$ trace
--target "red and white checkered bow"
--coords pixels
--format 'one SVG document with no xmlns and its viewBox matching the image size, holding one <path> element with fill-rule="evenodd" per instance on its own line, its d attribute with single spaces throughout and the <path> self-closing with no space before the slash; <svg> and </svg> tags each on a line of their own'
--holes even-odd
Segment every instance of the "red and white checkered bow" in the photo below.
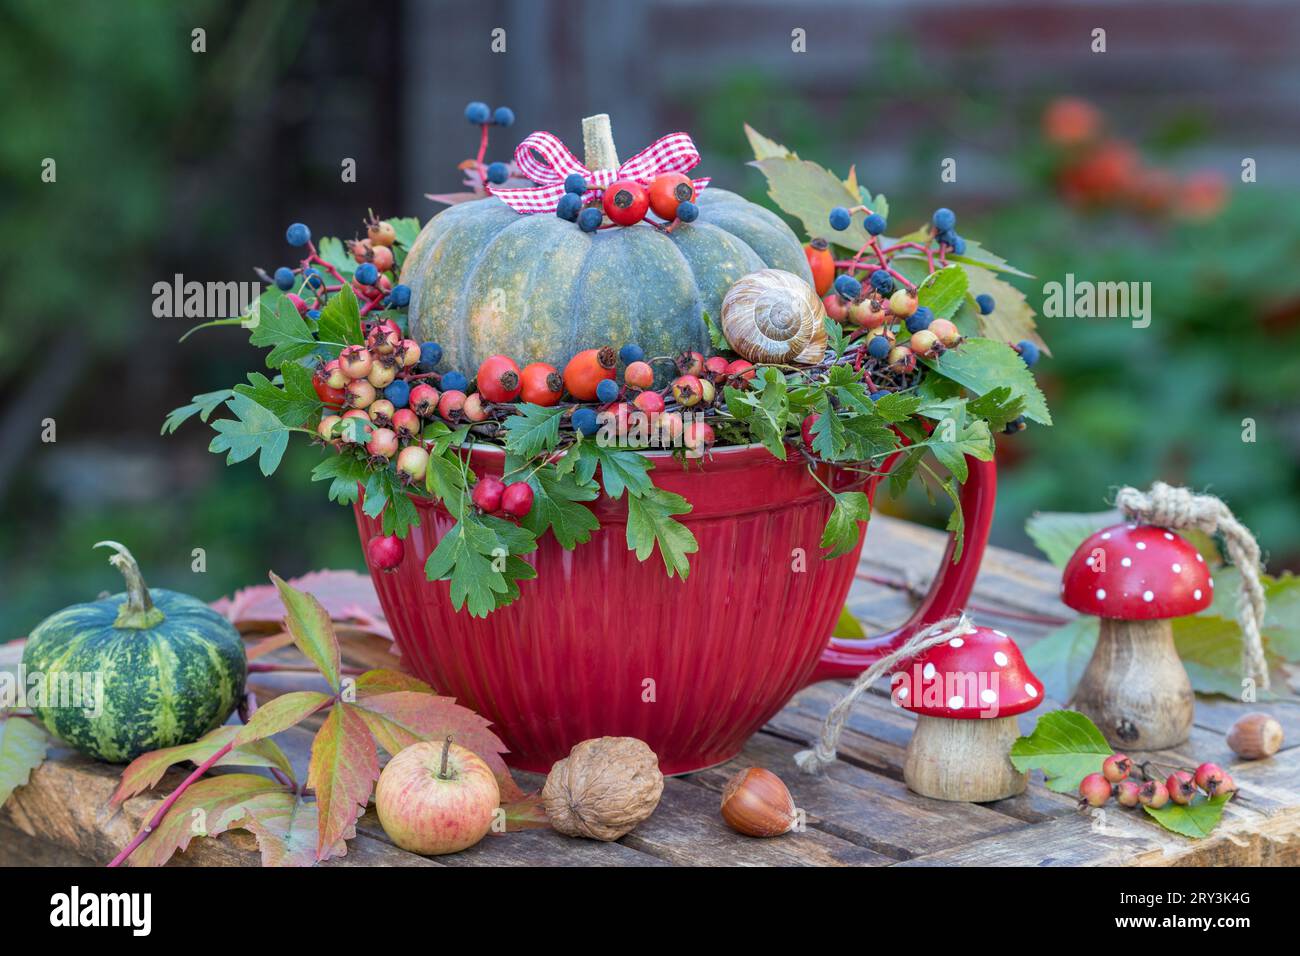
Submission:
<svg viewBox="0 0 1300 956">
<path fill-rule="evenodd" d="M 577 172 L 585 178 L 589 188 L 583 199 L 595 197 L 616 180 L 630 179 L 647 186 L 659 173 L 684 172 L 698 164 L 700 156 L 690 136 L 681 132 L 664 136 L 620 165 L 617 170 L 588 170 L 558 138 L 547 131 L 535 131 L 521 142 L 515 152 L 515 162 L 520 171 L 538 185 L 530 188 L 505 189 L 488 184 L 487 191 L 522 214 L 554 212 L 564 192 L 564 178 Z M 697 193 L 708 186 L 709 178 L 694 179 Z"/>
</svg>

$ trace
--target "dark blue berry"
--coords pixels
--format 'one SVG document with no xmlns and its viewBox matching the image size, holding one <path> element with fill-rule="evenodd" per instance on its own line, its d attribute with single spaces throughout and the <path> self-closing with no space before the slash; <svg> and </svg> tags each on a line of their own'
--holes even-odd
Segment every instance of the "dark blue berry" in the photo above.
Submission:
<svg viewBox="0 0 1300 956">
<path fill-rule="evenodd" d="M 894 289 L 894 280 L 890 273 L 883 269 L 877 269 L 871 274 L 870 281 L 873 289 L 882 295 L 890 295 Z"/>
<path fill-rule="evenodd" d="M 966 242 L 961 236 L 951 232 L 946 234 L 945 244 L 948 245 L 952 253 L 956 255 L 961 255 L 965 253 L 966 249 Z"/>
<path fill-rule="evenodd" d="M 355 271 L 354 276 L 357 282 L 363 285 L 371 286 L 377 282 L 379 275 L 377 268 L 373 263 L 366 262 L 359 265 Z"/>
<path fill-rule="evenodd" d="M 571 173 L 564 179 L 564 186 L 566 193 L 572 193 L 581 195 L 587 191 L 587 184 L 585 179 L 580 173 Z"/>
<path fill-rule="evenodd" d="M 699 208 L 697 204 L 689 200 L 679 203 L 676 212 L 677 219 L 684 223 L 690 223 L 695 221 L 699 215 Z"/>
<path fill-rule="evenodd" d="M 395 408 L 402 408 L 407 406 L 410 392 L 410 386 L 405 380 L 395 380 L 386 387 L 383 391 L 383 397 L 392 403 Z"/>
<path fill-rule="evenodd" d="M 393 306 L 398 307 L 405 307 L 409 305 L 411 294 L 410 287 L 404 284 L 397 284 L 392 289 L 390 295 L 390 299 Z"/>
<path fill-rule="evenodd" d="M 430 370 L 442 360 L 443 352 L 442 348 L 438 343 L 432 342 L 425 342 L 420 345 L 420 363 L 426 370 Z"/>
<path fill-rule="evenodd" d="M 604 379 L 598 383 L 596 393 L 598 400 L 603 403 L 608 403 L 613 401 L 618 397 L 620 389 L 618 385 L 615 381 L 608 379 Z"/>
<path fill-rule="evenodd" d="M 633 344 L 627 344 L 622 347 L 619 352 L 619 358 L 625 364 L 630 364 L 634 362 L 643 361 L 645 357 L 644 351 L 639 345 Z"/>
<path fill-rule="evenodd" d="M 498 185 L 505 183 L 509 177 L 508 168 L 504 162 L 494 162 L 488 165 L 486 172 L 486 178 L 488 182 Z"/>
<path fill-rule="evenodd" d="M 868 354 L 877 359 L 884 360 L 888 355 L 892 347 L 888 339 L 884 336 L 875 336 L 868 341 L 867 348 Z"/>
<path fill-rule="evenodd" d="M 876 402 L 890 394 L 889 390 L 885 389 L 874 391 L 869 393 L 869 398 L 874 402 Z"/>
<path fill-rule="evenodd" d="M 995 307 L 995 299 L 990 295 L 988 293 L 976 295 L 976 301 L 980 314 L 986 315 L 992 313 Z"/>
<path fill-rule="evenodd" d="M 932 311 L 928 307 L 920 306 L 906 320 L 906 324 L 908 331 L 914 333 L 929 328 L 934 318 Z"/>
<path fill-rule="evenodd" d="M 515 122 L 515 114 L 509 107 L 502 106 L 495 108 L 492 119 L 495 126 L 510 127 Z"/>
<path fill-rule="evenodd" d="M 441 387 L 443 391 L 447 391 L 451 390 L 465 392 L 468 386 L 468 381 L 465 375 L 458 371 L 453 370 L 445 373 L 441 376 Z"/>
<path fill-rule="evenodd" d="M 311 233 L 309 228 L 303 223 L 293 223 L 286 229 L 286 240 L 291 246 L 300 247 L 309 243 L 311 239 Z"/>
<path fill-rule="evenodd" d="M 941 232 L 951 231 L 955 227 L 956 219 L 955 213 L 946 207 L 942 207 L 934 211 L 932 218 L 932 223 L 935 229 Z"/>
<path fill-rule="evenodd" d="M 492 114 L 490 109 L 486 103 L 475 101 L 469 103 L 465 108 L 464 114 L 466 119 L 471 123 L 479 125 L 486 124 L 491 120 Z"/>
<path fill-rule="evenodd" d="M 580 229 L 585 232 L 594 233 L 599 229 L 602 221 L 603 215 L 600 209 L 593 207 L 589 207 L 582 210 L 578 217 L 578 224 Z"/>
<path fill-rule="evenodd" d="M 866 217 L 864 224 L 869 234 L 873 236 L 878 236 L 882 234 L 887 227 L 887 222 L 885 218 L 879 214 L 874 213 Z"/>
<path fill-rule="evenodd" d="M 285 267 L 278 267 L 274 274 L 274 281 L 277 287 L 283 291 L 289 291 L 294 287 L 295 281 L 295 275 L 292 269 Z"/>
<path fill-rule="evenodd" d="M 838 206 L 830 211 L 829 218 L 829 222 L 832 227 L 837 230 L 843 230 L 847 228 L 851 221 L 851 216 L 847 208 Z"/>
<path fill-rule="evenodd" d="M 576 430 L 587 436 L 594 435 L 599 429 L 599 424 L 596 412 L 590 408 L 583 407 L 575 409 L 572 416 L 572 424 Z"/>
<path fill-rule="evenodd" d="M 319 272 L 315 268 L 309 267 L 303 270 L 303 275 L 309 285 L 314 288 L 320 288 L 323 284 L 323 279 Z"/>
<path fill-rule="evenodd" d="M 1017 348 L 1026 365 L 1030 367 L 1034 366 L 1040 358 L 1040 352 L 1038 346 L 1031 341 L 1024 340 L 1018 343 Z"/>
<path fill-rule="evenodd" d="M 1025 429 L 1027 424 L 1023 415 L 1021 415 L 1007 423 L 1004 429 L 1004 434 L 1015 434 Z"/>
<path fill-rule="evenodd" d="M 560 218 L 571 222 L 576 221 L 582 209 L 582 196 L 577 193 L 567 192 L 557 202 L 556 215 Z"/>
<path fill-rule="evenodd" d="M 309 320 L 315 321 L 319 319 L 320 315 L 320 310 L 316 309 L 312 309 L 307 311 L 306 316 Z"/>
<path fill-rule="evenodd" d="M 834 280 L 834 290 L 844 299 L 850 301 L 856 300 L 861 293 L 862 289 L 861 282 L 849 274 L 841 274 Z"/>
</svg>

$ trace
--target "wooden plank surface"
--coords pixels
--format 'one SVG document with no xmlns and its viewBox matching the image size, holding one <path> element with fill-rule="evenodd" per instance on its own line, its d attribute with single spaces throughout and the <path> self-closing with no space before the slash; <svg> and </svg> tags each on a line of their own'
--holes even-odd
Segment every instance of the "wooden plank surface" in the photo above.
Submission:
<svg viewBox="0 0 1300 956">
<path fill-rule="evenodd" d="M 427 861 L 391 846 L 371 809 L 360 821 L 346 857 L 326 865 L 478 866 L 845 865 L 1300 865 L 1300 708 L 1287 704 L 1247 705 L 1218 698 L 1199 698 L 1192 740 L 1174 752 L 1135 757 L 1182 765 L 1212 759 L 1230 770 L 1242 789 L 1213 837 L 1195 842 L 1169 833 L 1143 817 L 1114 806 L 1082 814 L 1071 796 L 1049 792 L 1036 773 L 1025 795 L 987 805 L 940 802 L 912 794 L 903 783 L 902 764 L 914 717 L 890 704 L 884 680 L 861 698 L 846 724 L 838 762 L 818 777 L 798 773 L 792 759 L 819 731 L 822 719 L 848 687 L 840 681 L 803 689 L 729 764 L 668 781 L 656 814 L 616 844 L 570 839 L 545 829 L 490 837 L 464 853 Z M 0 811 L 0 865 L 57 865 L 107 862 L 184 774 L 174 771 L 154 793 L 139 795 L 115 813 L 106 808 L 120 770 L 57 750 Z M 871 632 L 904 620 L 936 569 L 945 538 L 932 530 L 877 515 L 848 605 Z M 1026 556 L 991 548 L 985 558 L 971 603 L 977 620 L 1004 628 L 1026 647 L 1052 629 L 1048 619 L 1070 616 L 1057 599 L 1058 573 L 1048 563 Z M 721 788 L 735 769 L 764 765 L 784 778 L 807 821 L 806 829 L 775 840 L 750 840 L 727 830 L 718 813 Z M 1289 745 L 1274 759 L 1248 763 L 1233 757 L 1223 735 L 1236 717 L 1251 709 L 1274 712 L 1286 729 Z M 174 865 L 257 866 L 260 859 L 252 835 L 237 830 L 214 840 L 196 840 Z M 363 667 L 394 666 L 390 645 L 380 638 L 348 633 L 343 642 L 347 661 Z M 249 681 L 263 702 L 287 690 L 311 686 L 312 675 L 257 675 Z M 300 773 L 305 773 L 312 730 L 304 726 L 277 737 Z M 516 775 L 528 790 L 541 786 L 539 774 Z M 1022 732 L 1032 731 L 1037 711 L 1021 716 Z M 16 653 L 0 646 L 0 667 Z M 1049 701 L 1038 712 L 1060 705 Z"/>
</svg>

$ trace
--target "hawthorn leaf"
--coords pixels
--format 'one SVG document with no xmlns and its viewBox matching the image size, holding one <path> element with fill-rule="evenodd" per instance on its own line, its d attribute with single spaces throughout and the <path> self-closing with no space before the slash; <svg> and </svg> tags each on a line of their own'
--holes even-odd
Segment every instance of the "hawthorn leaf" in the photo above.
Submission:
<svg viewBox="0 0 1300 956">
<path fill-rule="evenodd" d="M 509 416 L 504 422 L 505 436 L 505 446 L 508 453 L 524 459 L 534 458 L 543 451 L 553 451 L 558 444 L 560 418 L 567 410 L 566 406 L 554 406 L 548 407 L 527 403 L 521 403 L 516 406 L 517 414 Z"/>
<path fill-rule="evenodd" d="M 328 493 L 329 499 L 344 505 L 354 504 L 360 492 L 360 487 L 368 478 L 370 470 L 363 459 L 351 454 L 338 453 L 329 455 L 315 466 L 311 474 L 311 481 L 331 481 Z M 350 420 L 360 422 L 356 418 Z"/>
<path fill-rule="evenodd" d="M 1060 710 L 1050 712 L 1039 718 L 1032 734 L 1018 738 L 1012 745 L 1009 754 L 1011 762 L 1018 771 L 1044 770 L 1047 787 L 1054 792 L 1065 793 L 1076 791 L 1083 777 L 1098 770 L 1105 758 L 1112 754 L 1112 750 L 1101 733 L 1089 718 L 1075 711 Z"/>
<path fill-rule="evenodd" d="M 335 268 L 346 280 L 350 280 L 358 264 L 348 251 L 345 244 L 341 239 L 334 237 L 322 237 L 317 243 L 317 251 L 319 256 Z"/>
<path fill-rule="evenodd" d="M 279 387 L 264 375 L 256 372 L 248 374 L 249 384 L 236 385 L 234 391 L 247 397 L 272 413 L 287 427 L 299 427 L 320 414 L 322 404 L 312 385 L 312 372 L 304 366 L 296 363 L 288 363 L 282 367 L 283 387 Z"/>
<path fill-rule="evenodd" d="M 232 743 L 243 728 L 238 725 L 226 725 L 217 728 L 197 741 L 144 754 L 132 761 L 124 770 L 117 789 L 110 798 L 109 806 L 116 806 L 140 793 L 153 788 L 162 780 L 168 770 L 179 763 L 201 764 L 227 744 Z M 251 741 L 237 746 L 213 766 L 272 767 L 279 769 L 290 779 L 294 779 L 293 765 L 273 740 L 265 739 Z"/>
<path fill-rule="evenodd" d="M 861 532 L 859 522 L 869 521 L 871 509 L 867 495 L 861 492 L 833 493 L 835 504 L 826 525 L 819 545 L 830 550 L 825 556 L 827 559 L 841 556 L 850 552 L 857 546 Z"/>
<path fill-rule="evenodd" d="M 1045 696 L 1062 703 L 1069 701 L 1091 658 L 1098 637 L 1099 619 L 1089 616 L 1080 616 L 1050 632 L 1024 650 L 1024 657 L 1032 672 L 1043 683 Z"/>
<path fill-rule="evenodd" d="M 49 739 L 44 729 L 33 720 L 27 718 L 0 714 L 0 807 L 4 804 L 15 789 L 28 784 L 30 773 L 41 765 L 45 758 Z"/>
<path fill-rule="evenodd" d="M 937 357 L 922 359 L 925 364 L 942 375 L 981 395 L 1001 386 L 1009 387 L 1012 396 L 1024 399 L 1024 415 L 1046 426 L 1052 423 L 1045 399 L 1031 372 L 1017 353 L 1008 344 L 984 338 L 973 338 L 965 341 L 957 348 L 946 350 Z"/>
<path fill-rule="evenodd" d="M 344 285 L 339 291 L 331 295 L 321 312 L 317 325 L 317 335 L 322 343 L 327 345 L 331 354 L 336 356 L 343 346 L 363 344 L 364 340 L 362 332 L 358 301 L 350 285 Z"/>
<path fill-rule="evenodd" d="M 615 499 L 620 499 L 626 489 L 632 496 L 640 496 L 653 486 L 648 473 L 652 466 L 646 457 L 633 451 L 602 446 L 592 441 L 582 453 L 591 456 L 599 464 L 601 478 L 606 496 Z"/>
<path fill-rule="evenodd" d="M 1171 802 L 1159 808 L 1144 805 L 1143 809 L 1163 827 L 1168 830 L 1193 839 L 1199 839 L 1209 836 L 1219 823 L 1223 815 L 1226 804 L 1233 795 L 1224 793 L 1211 797 L 1197 796 L 1189 805 L 1181 805 Z"/>
<path fill-rule="evenodd" d="M 274 414 L 245 395 L 237 393 L 225 404 L 238 418 L 216 420 L 212 424 L 218 435 L 212 439 L 208 450 L 214 453 L 228 452 L 227 463 L 232 464 L 243 461 L 255 454 L 259 454 L 259 467 L 263 475 L 270 476 L 278 468 L 288 444 L 290 431 Z"/>
<path fill-rule="evenodd" d="M 521 521 L 522 525 L 539 538 L 549 529 L 562 547 L 571 550 L 578 544 L 587 542 L 600 525 L 592 511 L 582 503 L 596 499 L 600 491 L 592 485 L 579 484 L 572 474 L 558 475 L 554 468 L 542 467 L 527 480 L 534 492 L 534 506 Z"/>
<path fill-rule="evenodd" d="M 253 326 L 250 343 L 257 346 L 267 346 L 271 348 L 266 357 L 266 365 L 270 368 L 278 368 L 289 362 L 295 362 L 315 353 L 318 347 L 317 339 L 303 317 L 287 298 L 280 298 L 274 308 L 265 302 L 259 306 L 257 323 Z"/>
<path fill-rule="evenodd" d="M 333 705 L 313 741 L 308 772 L 308 785 L 314 789 L 318 808 L 318 834 L 316 853 L 318 861 L 328 858 L 331 848 L 355 830 L 355 823 L 367 806 L 379 775 L 377 753 L 366 721 L 354 705 L 339 701 Z"/>
<path fill-rule="evenodd" d="M 197 414 L 205 424 L 215 410 L 234 395 L 234 391 L 229 388 L 193 396 L 191 403 L 174 409 L 166 415 L 160 434 L 173 434 L 187 420 Z"/>
<path fill-rule="evenodd" d="M 634 550 L 639 561 L 645 561 L 657 544 L 670 578 L 675 574 L 685 581 L 690 571 L 688 555 L 698 551 L 698 543 L 694 535 L 686 526 L 675 520 L 673 516 L 690 512 L 693 506 L 682 496 L 654 487 L 639 497 L 629 495 L 626 534 L 629 549 Z"/>
<path fill-rule="evenodd" d="M 318 668 L 334 691 L 340 690 L 340 653 L 337 639 L 330 616 L 321 603 L 311 594 L 295 589 L 273 572 L 269 575 L 278 590 L 286 612 L 285 627 L 293 635 L 295 646 Z"/>
</svg>

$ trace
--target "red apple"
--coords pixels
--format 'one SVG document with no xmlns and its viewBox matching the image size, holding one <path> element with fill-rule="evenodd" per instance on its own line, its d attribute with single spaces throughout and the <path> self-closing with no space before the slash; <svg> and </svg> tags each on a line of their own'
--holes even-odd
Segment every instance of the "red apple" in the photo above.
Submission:
<svg viewBox="0 0 1300 956">
<path fill-rule="evenodd" d="M 471 751 L 452 743 L 450 736 L 445 743 L 421 742 L 407 747 L 390 760 L 380 775 L 375 796 L 376 809 L 382 826 L 389 838 L 402 849 L 422 855 L 438 855 L 457 852 L 478 843 L 491 827 L 500 802 L 499 788 L 494 775 L 486 763 Z"/>
</svg>

